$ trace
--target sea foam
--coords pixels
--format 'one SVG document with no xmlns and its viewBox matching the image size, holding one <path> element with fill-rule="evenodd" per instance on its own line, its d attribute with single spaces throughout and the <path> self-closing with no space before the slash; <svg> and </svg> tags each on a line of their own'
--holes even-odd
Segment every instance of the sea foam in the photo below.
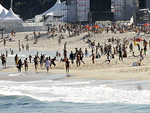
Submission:
<svg viewBox="0 0 150 113">
<path fill-rule="evenodd" d="M 67 80 L 57 81 L 47 80 L 45 81 L 38 81 L 22 82 L 0 81 L 0 94 L 5 95 L 19 95 L 28 96 L 41 101 L 49 101 L 51 102 L 56 101 L 60 101 L 76 103 L 120 103 L 139 104 L 150 104 L 150 90 L 139 90 L 135 88 L 136 89 L 125 89 L 115 88 L 111 87 L 111 84 L 97 83 L 95 81 L 91 80 L 77 81 L 78 80 L 72 81 Z M 112 85 L 115 84 L 114 82 Z"/>
</svg>

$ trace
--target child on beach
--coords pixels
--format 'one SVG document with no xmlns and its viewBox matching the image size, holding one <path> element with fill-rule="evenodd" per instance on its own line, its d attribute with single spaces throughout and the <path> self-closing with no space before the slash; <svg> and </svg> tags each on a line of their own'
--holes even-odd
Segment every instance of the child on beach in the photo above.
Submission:
<svg viewBox="0 0 150 113">
<path fill-rule="evenodd" d="M 29 54 L 29 60 L 31 64 L 31 62 L 32 56 L 30 55 Z"/>
<path fill-rule="evenodd" d="M 85 57 L 89 56 L 88 55 L 88 51 L 86 47 L 85 49 Z"/>
<path fill-rule="evenodd" d="M 50 66 L 50 62 L 47 56 L 45 63 L 46 69 L 48 74 Z"/>
</svg>

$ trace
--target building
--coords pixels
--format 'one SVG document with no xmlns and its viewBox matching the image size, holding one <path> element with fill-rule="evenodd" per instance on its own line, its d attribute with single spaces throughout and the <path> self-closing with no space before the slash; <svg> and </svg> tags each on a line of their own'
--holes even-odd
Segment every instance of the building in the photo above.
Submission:
<svg viewBox="0 0 150 113">
<path fill-rule="evenodd" d="M 66 1 L 67 9 L 67 22 L 73 22 L 71 23 L 82 22 L 87 22 L 88 20 L 88 14 L 90 10 L 90 0 L 68 0 Z"/>
<path fill-rule="evenodd" d="M 114 9 L 114 20 L 117 20 L 115 21 L 120 20 L 130 20 L 130 19 L 133 15 L 136 10 L 136 5 L 135 0 L 111 0 L 111 4 Z"/>
<path fill-rule="evenodd" d="M 145 7 L 150 9 L 150 0 L 146 0 L 145 5 L 146 3 Z"/>
<path fill-rule="evenodd" d="M 139 4 L 138 11 L 137 9 L 135 16 L 134 14 L 135 18 L 134 16 L 135 19 L 134 20 L 136 25 L 140 26 L 146 24 L 144 23 L 149 23 L 150 21 L 150 9 L 149 11 L 150 7 L 150 0 L 139 0 Z"/>
</svg>

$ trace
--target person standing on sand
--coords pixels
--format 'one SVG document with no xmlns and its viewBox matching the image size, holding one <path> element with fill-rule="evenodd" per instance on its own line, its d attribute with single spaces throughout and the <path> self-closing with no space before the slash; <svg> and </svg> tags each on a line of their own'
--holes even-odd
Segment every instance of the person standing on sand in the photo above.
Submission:
<svg viewBox="0 0 150 113">
<path fill-rule="evenodd" d="M 19 59 L 17 54 L 16 53 L 15 60 L 15 65 L 17 66 L 18 65 L 18 61 Z"/>
<path fill-rule="evenodd" d="M 118 54 L 119 52 L 119 60 L 122 60 L 123 61 L 122 51 L 119 49 Z"/>
<path fill-rule="evenodd" d="M 21 51 L 20 42 L 20 40 L 18 40 L 19 51 Z"/>
<path fill-rule="evenodd" d="M 13 49 L 12 51 L 11 49 L 11 55 L 15 54 L 14 53 Z"/>
<path fill-rule="evenodd" d="M 8 51 L 6 49 L 6 59 L 8 56 Z"/>
<path fill-rule="evenodd" d="M 38 57 L 36 55 L 34 59 L 35 70 L 37 73 L 38 63 Z"/>
<path fill-rule="evenodd" d="M 138 44 L 137 43 L 138 51 L 140 51 L 140 45 Z"/>
<path fill-rule="evenodd" d="M 1 56 L 2 63 L 4 70 L 6 67 L 6 58 L 4 54 L 2 55 Z"/>
<path fill-rule="evenodd" d="M 3 40 L 3 45 L 6 46 L 6 39 Z"/>
<path fill-rule="evenodd" d="M 61 45 L 61 38 L 58 38 L 58 44 Z"/>
<path fill-rule="evenodd" d="M 25 73 L 28 69 L 28 64 L 27 57 L 24 61 Z"/>
<path fill-rule="evenodd" d="M 144 53 L 146 56 L 147 48 L 147 42 L 148 41 L 144 40 L 144 45 L 143 43 L 144 49 Z"/>
<path fill-rule="evenodd" d="M 129 48 L 130 48 L 130 52 L 133 52 L 133 45 L 134 44 L 130 43 Z"/>
<path fill-rule="evenodd" d="M 48 25 L 47 34 L 51 33 L 50 32 L 50 27 Z"/>
<path fill-rule="evenodd" d="M 47 56 L 45 63 L 46 69 L 48 74 L 50 66 L 50 62 Z"/>
<path fill-rule="evenodd" d="M 141 49 L 140 54 L 140 63 L 139 63 L 141 66 L 141 61 L 144 59 L 143 54 L 143 49 Z"/>
<path fill-rule="evenodd" d="M 27 42 L 26 46 L 26 50 L 29 51 L 29 44 Z"/>
<path fill-rule="evenodd" d="M 93 51 L 92 53 L 92 59 L 93 65 L 95 62 L 95 55 Z"/>
<path fill-rule="evenodd" d="M 67 42 L 65 42 L 64 46 L 64 50 L 66 50 L 66 48 Z"/>
<path fill-rule="evenodd" d="M 24 45 L 22 43 L 22 50 L 24 50 Z"/>
<path fill-rule="evenodd" d="M 86 47 L 85 49 L 85 57 L 89 56 L 88 55 L 88 51 Z"/>
<path fill-rule="evenodd" d="M 56 61 L 56 57 L 54 57 L 51 61 L 51 66 L 53 63 L 54 67 L 56 66 L 55 61 Z"/>
<path fill-rule="evenodd" d="M 107 60 L 104 62 L 108 61 L 110 64 L 111 59 L 110 52 L 108 52 L 107 55 Z"/>
<path fill-rule="evenodd" d="M 73 51 L 71 51 L 70 56 L 71 63 L 74 64 L 74 56 Z"/>
<path fill-rule="evenodd" d="M 40 59 L 40 65 L 42 68 L 44 61 L 44 55 L 41 54 Z"/>
<path fill-rule="evenodd" d="M 31 62 L 32 56 L 30 55 L 29 54 L 29 60 L 31 64 Z"/>
<path fill-rule="evenodd" d="M 83 56 L 84 56 L 82 49 L 81 48 L 79 49 L 80 61 L 84 64 L 85 64 L 83 60 Z"/>
<path fill-rule="evenodd" d="M 80 64 L 80 56 L 81 55 L 77 54 L 76 59 L 76 63 L 77 67 L 80 66 L 81 62 Z"/>
<path fill-rule="evenodd" d="M 18 70 L 18 72 L 21 72 L 21 69 L 23 64 L 21 58 L 18 62 L 17 66 Z"/>
<path fill-rule="evenodd" d="M 69 66 L 70 63 L 67 57 L 66 66 L 66 73 L 69 73 L 69 69 L 70 65 Z"/>
<path fill-rule="evenodd" d="M 68 57 L 67 56 L 67 50 L 64 49 L 64 58 Z"/>
</svg>

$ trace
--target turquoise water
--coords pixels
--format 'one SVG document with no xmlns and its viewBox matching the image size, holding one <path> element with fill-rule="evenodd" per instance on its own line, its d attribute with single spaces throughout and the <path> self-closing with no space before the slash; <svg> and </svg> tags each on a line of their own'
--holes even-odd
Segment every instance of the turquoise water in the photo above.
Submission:
<svg viewBox="0 0 150 113">
<path fill-rule="evenodd" d="M 76 103 L 58 102 L 44 102 L 33 99 L 28 97 L 22 96 L 0 96 L 0 113 L 111 113 L 109 112 L 114 113 L 148 113 L 150 112 L 150 108 L 149 105 L 141 105 L 123 104 L 114 103 L 100 104 L 90 104 Z"/>
</svg>

